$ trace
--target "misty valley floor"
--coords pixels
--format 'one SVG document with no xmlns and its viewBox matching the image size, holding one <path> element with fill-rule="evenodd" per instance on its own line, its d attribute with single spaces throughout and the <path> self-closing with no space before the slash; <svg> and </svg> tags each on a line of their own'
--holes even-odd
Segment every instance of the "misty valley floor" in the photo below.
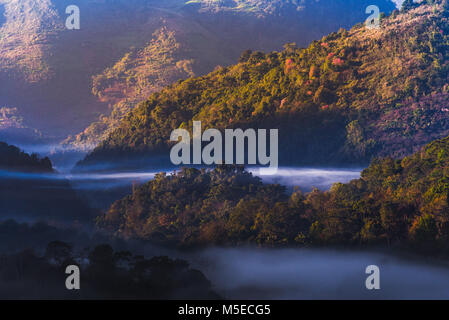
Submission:
<svg viewBox="0 0 449 320">
<path fill-rule="evenodd" d="M 370 252 L 351 250 L 285 249 L 235 248 L 211 248 L 195 251 L 181 251 L 145 246 L 138 249 L 147 255 L 167 255 L 173 258 L 181 258 L 190 262 L 193 267 L 201 270 L 212 283 L 215 291 L 220 295 L 229 299 L 436 299 L 449 298 L 449 267 L 444 263 L 426 262 L 425 258 L 404 258 L 390 252 Z M 152 179 L 157 172 L 121 172 L 118 173 L 79 175 L 61 174 L 57 175 L 41 174 L 16 174 L 15 179 L 55 179 L 68 180 L 74 189 L 81 195 L 90 195 L 91 205 L 101 208 L 110 204 L 118 194 L 126 194 L 133 184 L 145 182 Z M 281 183 L 291 188 L 298 186 L 305 191 L 309 191 L 314 187 L 324 190 L 329 188 L 334 182 L 347 182 L 360 176 L 360 170 L 355 169 L 313 168 L 280 168 L 276 176 L 261 176 L 264 181 L 270 183 Z M 370 265 L 377 265 L 381 271 L 381 290 L 366 290 L 365 285 L 366 276 L 365 268 Z M 14 218 L 18 220 L 33 222 L 18 216 L 1 218 Z M 11 173 L 3 173 L 2 179 L 11 178 Z M 256 176 L 259 171 L 250 169 Z"/>
<path fill-rule="evenodd" d="M 207 249 L 195 254 L 185 255 L 195 268 L 202 270 L 215 286 L 216 292 L 228 299 L 308 300 L 313 299 L 449 299 L 449 265 L 427 262 L 420 258 L 399 257 L 395 254 L 380 252 L 368 252 L 352 250 L 300 249 L 218 248 L 220 249 Z M 377 265 L 380 270 L 380 290 L 366 290 L 365 281 L 369 275 L 365 274 L 365 268 L 370 265 Z"/>
</svg>

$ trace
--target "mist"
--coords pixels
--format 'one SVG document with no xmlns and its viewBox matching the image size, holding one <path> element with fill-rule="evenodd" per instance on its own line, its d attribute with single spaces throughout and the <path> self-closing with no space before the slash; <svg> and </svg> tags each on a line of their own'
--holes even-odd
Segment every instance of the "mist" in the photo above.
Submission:
<svg viewBox="0 0 449 320">
<path fill-rule="evenodd" d="M 329 189 L 333 184 L 338 182 L 342 183 L 346 183 L 352 180 L 360 178 L 361 169 L 346 169 L 324 168 L 303 168 L 287 167 L 285 168 L 279 168 L 277 174 L 273 175 L 260 175 L 258 169 L 250 169 L 249 171 L 255 175 L 261 177 L 263 182 L 273 184 L 280 184 L 289 187 L 299 187 L 302 191 L 307 192 L 311 191 L 314 187 L 324 191 Z"/>
<path fill-rule="evenodd" d="M 440 261 L 427 261 L 427 259 L 404 256 L 390 250 L 378 251 L 362 250 L 306 249 L 263 249 L 254 247 L 240 248 L 210 248 L 194 251 L 185 251 L 163 248 L 138 242 L 119 241 L 114 244 L 124 249 L 131 249 L 146 256 L 161 255 L 188 260 L 194 268 L 201 270 L 214 286 L 213 290 L 226 299 L 276 299 L 449 299 L 449 265 Z M 21 185 L 30 183 L 36 187 L 35 192 L 47 186 L 54 202 L 47 202 L 55 212 L 50 215 L 50 220 L 65 220 L 73 216 L 65 210 L 70 199 L 70 207 L 79 202 L 76 196 L 64 193 L 59 194 L 54 191 L 70 187 L 85 199 L 88 197 L 90 208 L 106 208 L 114 201 L 130 192 L 131 186 L 135 183 L 143 183 L 152 179 L 160 170 L 143 171 L 96 173 L 65 173 L 49 174 L 0 172 L 0 180 L 8 181 L 23 180 Z M 333 183 L 340 182 L 344 183 L 360 177 L 360 169 L 283 167 L 279 169 L 276 175 L 271 176 L 265 175 L 260 176 L 265 183 L 279 183 L 291 188 L 296 185 L 304 191 L 309 191 L 314 187 L 326 191 Z M 44 246 L 47 241 L 58 239 L 81 245 L 110 241 L 90 232 L 80 237 L 81 233 L 75 229 L 71 231 L 42 225 L 26 227 L 7 222 L 3 229 L 13 232 L 9 240 L 17 244 L 17 249 L 39 245 Z M 19 214 L 17 210 L 8 210 L 16 214 L 5 214 L 1 219 L 13 218 L 17 221 L 31 223 L 42 220 L 44 210 L 47 215 L 48 207 L 40 208 L 29 217 L 25 208 L 19 208 L 23 214 Z M 364 271 L 368 265 L 377 265 L 380 269 L 381 290 L 366 290 L 365 281 L 368 276 Z M 75 210 L 76 215 L 88 209 L 80 207 Z M 255 175 L 259 175 L 258 169 L 249 169 Z M 24 202 L 19 199 L 12 204 L 18 205 Z M 65 213 L 57 219 L 57 212 Z M 166 172 L 172 172 L 174 168 L 167 168 Z"/>
<path fill-rule="evenodd" d="M 220 249 L 209 249 L 187 256 L 193 266 L 202 270 L 215 286 L 215 290 L 227 299 L 266 299 L 270 300 L 289 299 L 449 299 L 449 269 L 447 263 L 435 262 L 424 263 L 425 259 L 410 257 L 400 257 L 390 252 L 351 251 L 312 249 L 296 249 L 222 248 Z M 380 269 L 380 290 L 367 290 L 365 284 L 366 279 L 369 275 L 365 274 L 365 268 L 370 265 L 377 265 Z"/>
</svg>

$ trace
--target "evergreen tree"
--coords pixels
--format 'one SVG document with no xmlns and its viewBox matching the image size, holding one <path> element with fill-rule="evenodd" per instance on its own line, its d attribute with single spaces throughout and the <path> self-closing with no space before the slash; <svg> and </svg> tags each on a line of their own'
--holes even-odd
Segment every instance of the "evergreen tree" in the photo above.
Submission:
<svg viewBox="0 0 449 320">
<path fill-rule="evenodd" d="M 415 3 L 414 0 L 405 0 L 403 3 L 401 10 L 401 11 L 405 12 L 417 7 L 418 4 Z"/>
</svg>

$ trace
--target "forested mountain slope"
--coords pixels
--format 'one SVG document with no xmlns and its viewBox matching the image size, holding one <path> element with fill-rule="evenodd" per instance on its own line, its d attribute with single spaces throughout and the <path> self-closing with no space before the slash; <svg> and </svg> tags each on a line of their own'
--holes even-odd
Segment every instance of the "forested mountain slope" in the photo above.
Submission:
<svg viewBox="0 0 449 320">
<path fill-rule="evenodd" d="M 172 175 L 160 174 L 152 181 L 135 189 L 132 194 L 114 203 L 105 215 L 98 219 L 99 227 L 120 237 L 144 239 L 168 244 L 192 246 L 257 243 L 263 245 L 356 245 L 365 244 L 388 245 L 399 244 L 424 249 L 426 253 L 437 252 L 448 253 L 449 221 L 449 138 L 444 138 L 428 145 L 413 155 L 399 160 L 388 158 L 375 160 L 362 174 L 361 178 L 346 184 L 335 184 L 330 191 L 323 192 L 316 190 L 304 195 L 299 189 L 288 195 L 282 186 L 264 184 L 241 167 L 219 167 L 212 170 L 184 169 Z"/>
<path fill-rule="evenodd" d="M 238 1 L 134 0 L 80 0 L 75 3 L 70 0 L 0 0 L 0 106 L 18 109 L 27 124 L 55 140 L 77 134 L 102 115 L 95 130 L 89 129 L 85 136 L 94 136 L 93 142 L 87 137 L 73 137 L 74 146 L 93 144 L 122 111 L 134 107 L 136 99 L 143 100 L 147 95 L 176 80 L 189 77 L 192 70 L 196 76 L 212 71 L 216 65 L 228 65 L 236 61 L 241 51 L 249 48 L 269 51 L 279 49 L 284 42 L 295 41 L 304 46 L 310 41 L 342 26 L 349 26 L 366 18 L 365 9 L 369 4 L 376 4 L 387 13 L 395 7 L 390 0 L 316 0 L 293 1 L 288 0 Z M 143 82 L 127 84 L 120 74 L 112 82 L 107 82 L 113 90 L 108 95 L 119 94 L 114 101 L 101 99 L 91 93 L 98 83 L 92 83 L 92 77 L 105 74 L 127 56 L 133 61 L 125 66 L 124 72 L 131 72 L 148 81 L 140 95 L 134 94 Z M 65 26 L 67 6 L 74 4 L 80 8 L 81 30 L 68 30 Z M 169 46 L 166 60 L 162 59 L 160 53 L 151 49 L 157 44 L 162 29 L 165 37 L 172 37 L 179 46 L 179 50 Z M 108 117 L 114 109 L 115 113 L 104 129 L 100 127 L 104 117 Z M 185 67 L 176 68 L 177 61 L 189 68 L 189 72 L 184 72 Z M 126 92 L 114 90 L 125 86 L 132 89 Z M 137 65 L 148 67 L 151 71 L 145 70 Z"/>
<path fill-rule="evenodd" d="M 103 161 L 112 157 L 124 159 L 146 155 L 165 155 L 168 159 L 171 130 L 178 128 L 190 128 L 193 120 L 201 120 L 204 128 L 230 128 L 234 127 L 279 128 L 281 164 L 366 162 L 374 156 L 390 155 L 399 157 L 412 153 L 427 143 L 449 134 L 448 112 L 449 92 L 448 70 L 449 66 L 449 11 L 440 0 L 432 4 L 423 4 L 382 19 L 380 29 L 369 29 L 362 25 L 332 33 L 304 49 L 288 44 L 284 51 L 265 54 L 259 51 L 242 53 L 239 64 L 219 68 L 207 75 L 182 81 L 150 96 L 126 117 L 115 131 L 82 162 L 81 166 Z"/>
</svg>

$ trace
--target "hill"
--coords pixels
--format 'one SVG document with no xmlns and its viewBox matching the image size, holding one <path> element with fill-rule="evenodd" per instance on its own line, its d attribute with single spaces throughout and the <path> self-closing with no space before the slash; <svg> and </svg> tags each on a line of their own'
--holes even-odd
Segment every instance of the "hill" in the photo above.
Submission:
<svg viewBox="0 0 449 320">
<path fill-rule="evenodd" d="M 427 143 L 449 134 L 449 125 L 447 121 L 449 86 L 447 77 L 449 64 L 448 38 L 449 32 L 448 11 L 438 2 L 431 5 L 422 4 L 415 8 L 383 18 L 379 29 L 369 29 L 362 25 L 332 33 L 304 49 L 288 44 L 284 51 L 265 54 L 258 51 L 244 52 L 238 65 L 219 68 L 207 75 L 182 81 L 152 95 L 129 114 L 109 137 L 80 163 L 80 167 L 115 157 L 125 159 L 150 155 L 162 155 L 168 158 L 170 144 L 169 139 L 172 130 L 178 128 L 191 128 L 192 120 L 201 120 L 204 128 L 279 128 L 281 164 L 330 163 L 367 162 L 373 157 L 391 155 L 399 158 L 414 152 Z"/>
<path fill-rule="evenodd" d="M 30 155 L 22 151 L 16 147 L 0 141 L 0 170 L 16 171 L 29 172 L 53 172 L 51 161 L 47 158 L 40 159 L 37 154 Z"/>
<path fill-rule="evenodd" d="M 186 73 L 174 68 L 172 59 L 160 60 L 160 52 L 151 51 L 159 37 L 158 30 L 165 30 L 166 35 L 173 34 L 176 42 L 180 44 L 181 52 L 174 48 L 167 55 L 174 56 L 175 62 L 193 60 L 192 70 L 196 76 L 212 71 L 216 65 L 228 65 L 236 61 L 241 51 L 248 48 L 268 50 L 279 49 L 284 42 L 293 41 L 304 44 L 332 30 L 361 21 L 366 17 L 365 8 L 374 1 L 362 0 L 340 0 L 302 1 L 299 6 L 290 1 L 251 1 L 242 7 L 242 2 L 227 1 L 139 0 L 79 0 L 76 4 L 81 9 L 81 30 L 67 30 L 64 25 L 67 15 L 64 9 L 74 1 L 66 0 L 0 0 L 0 10 L 5 18 L 0 24 L 0 89 L 1 105 L 19 109 L 28 124 L 58 142 L 70 134 L 75 137 L 93 122 L 110 115 L 118 101 L 105 101 L 92 94 L 92 78 L 106 73 L 127 56 L 136 56 L 136 61 L 125 66 L 126 70 L 148 80 L 143 93 L 136 97 L 134 88 L 120 97 L 121 105 L 134 106 L 135 99 L 144 100 L 149 92 L 157 91 L 167 83 L 190 76 L 190 72 Z M 394 7 L 389 0 L 376 0 L 383 11 L 389 12 Z M 127 86 L 120 76 L 111 85 L 113 90 Z M 159 75 L 139 67 L 145 61 L 149 69 L 166 71 Z M 79 138 L 84 146 L 89 144 L 88 138 Z M 87 132 L 103 131 L 98 128 Z"/>
<path fill-rule="evenodd" d="M 260 180 L 238 167 L 218 167 L 213 170 L 184 169 L 172 175 L 160 174 L 152 181 L 134 190 L 132 194 L 114 203 L 106 214 L 99 218 L 97 223 L 99 227 L 119 237 L 144 239 L 177 246 L 256 244 L 268 246 L 351 245 L 396 245 L 409 246 L 430 253 L 441 252 L 448 253 L 449 221 L 449 137 L 431 143 L 413 155 L 397 160 L 391 158 L 377 159 L 362 173 L 361 178 L 346 184 L 337 183 L 328 192 L 316 190 L 304 195 L 299 189 L 288 196 L 283 186 L 262 184 Z"/>
</svg>

